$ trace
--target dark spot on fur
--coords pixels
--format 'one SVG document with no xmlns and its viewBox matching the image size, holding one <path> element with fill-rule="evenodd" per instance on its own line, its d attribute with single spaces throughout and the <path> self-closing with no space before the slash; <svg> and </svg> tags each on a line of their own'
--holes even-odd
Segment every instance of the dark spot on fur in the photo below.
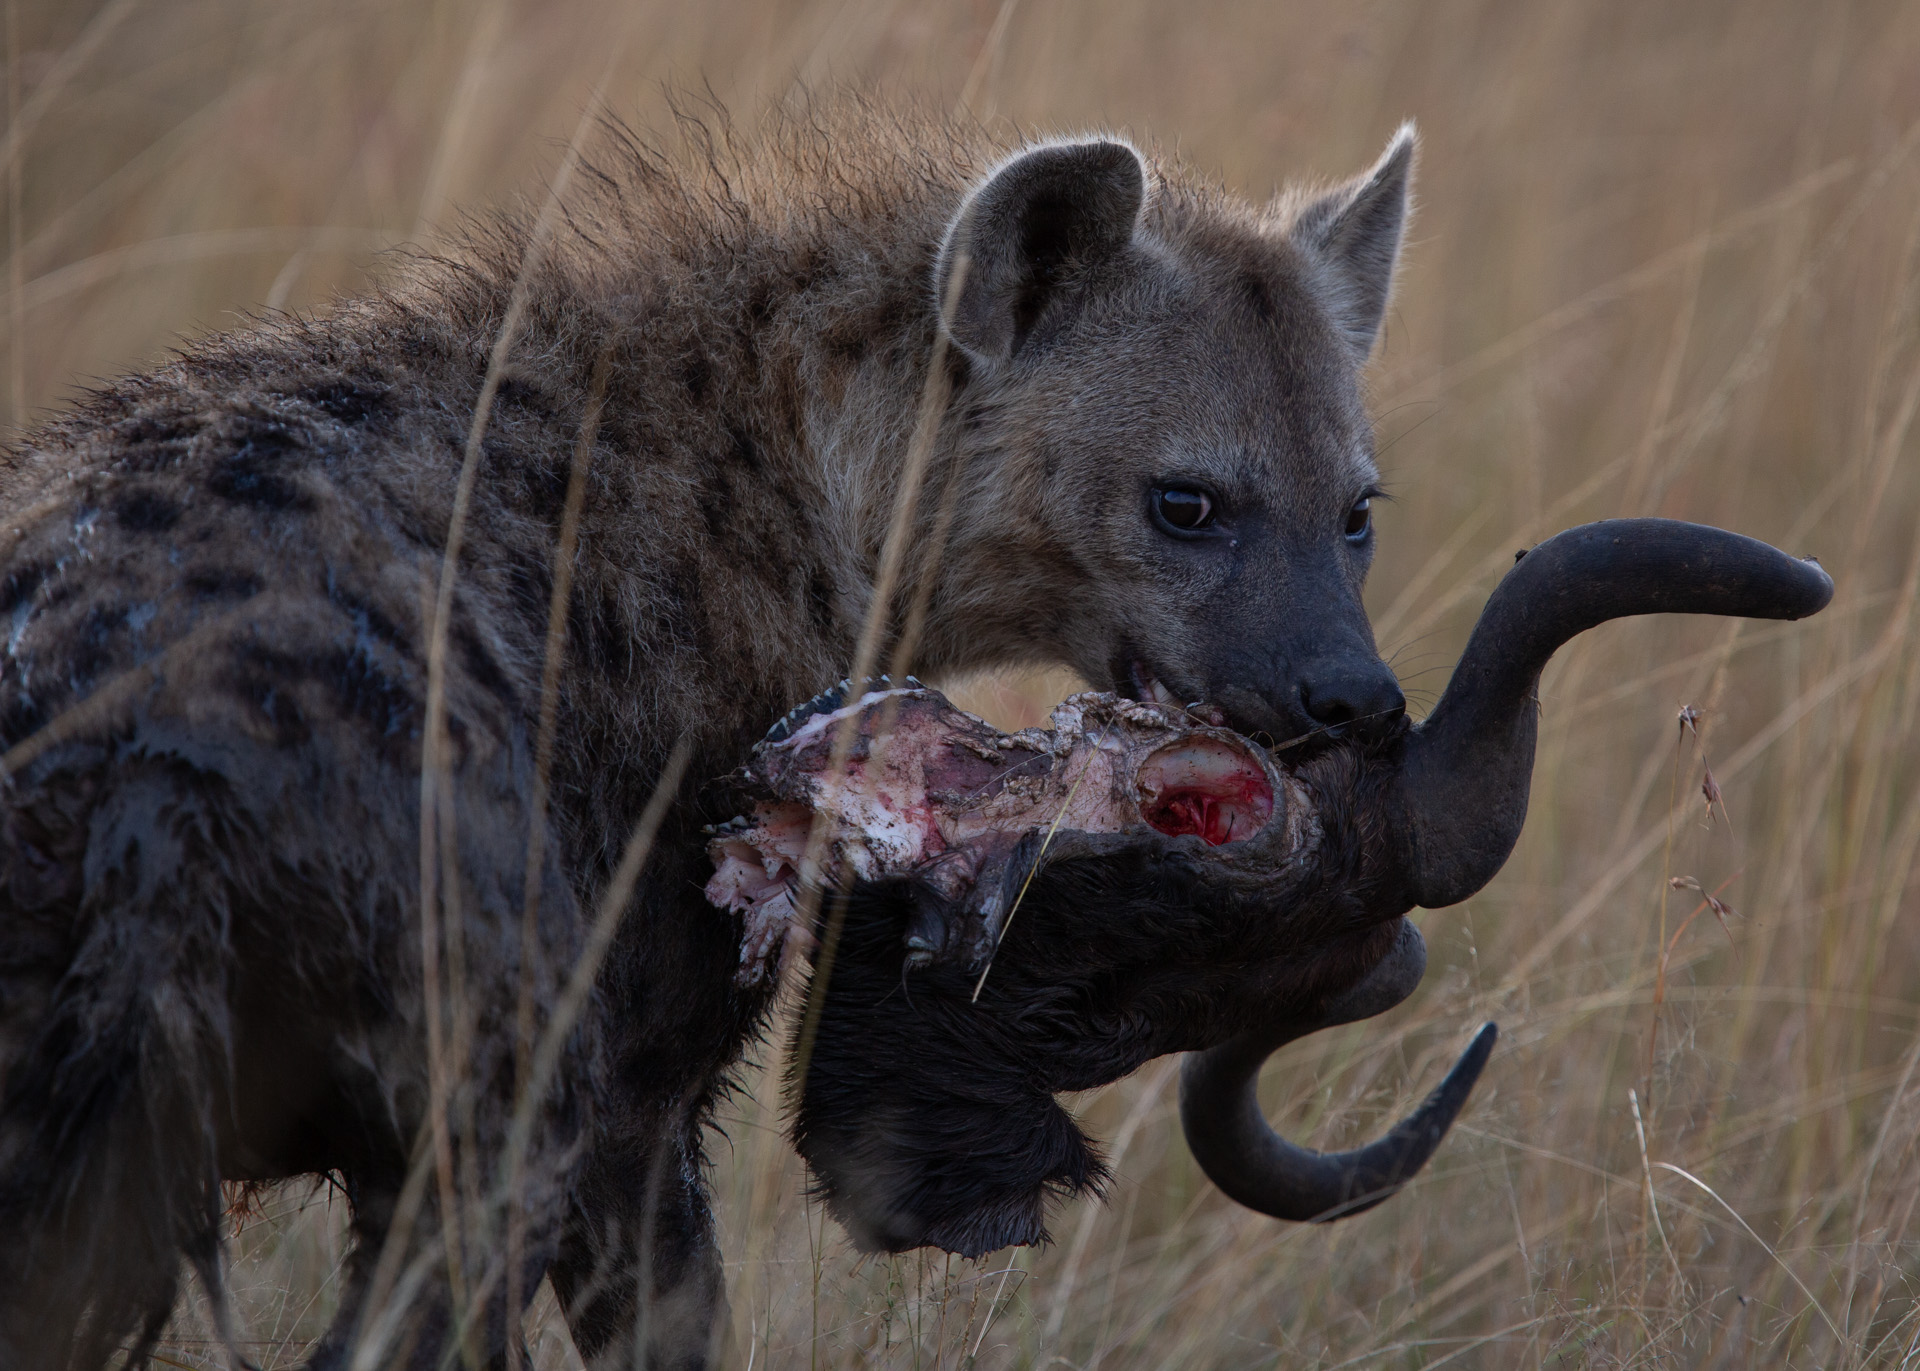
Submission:
<svg viewBox="0 0 1920 1371">
<path fill-rule="evenodd" d="M 291 509 L 310 510 L 314 502 L 295 483 L 275 468 L 300 446 L 297 440 L 282 428 L 261 428 L 235 452 L 216 467 L 207 484 L 214 493 L 233 502 L 276 511 Z"/>
<path fill-rule="evenodd" d="M 373 603 L 340 586 L 330 578 L 327 590 L 328 600 L 353 619 L 357 633 L 371 638 L 402 653 L 411 652 L 412 640 L 392 619 Z"/>
<path fill-rule="evenodd" d="M 310 729 L 291 693 L 269 683 L 258 683 L 259 688 L 250 693 L 249 697 L 273 731 L 275 744 L 279 746 L 291 746 L 306 741 L 310 734 Z"/>
<path fill-rule="evenodd" d="M 252 573 L 224 568 L 199 568 L 185 575 L 182 584 L 195 595 L 207 597 L 243 599 L 258 594 L 264 586 L 259 576 Z"/>
<path fill-rule="evenodd" d="M 261 460 L 282 459 L 306 446 L 301 435 L 275 423 L 261 423 L 248 432 L 240 451 Z"/>
<path fill-rule="evenodd" d="M 832 581 L 823 567 L 815 567 L 807 584 L 807 609 L 816 628 L 823 633 L 831 632 L 835 624 Z"/>
<path fill-rule="evenodd" d="M 771 282 L 763 282 L 755 286 L 747 302 L 748 317 L 757 325 L 765 324 L 773 313 L 776 294 Z"/>
<path fill-rule="evenodd" d="M 828 345 L 835 355 L 846 361 L 858 364 L 865 359 L 869 348 L 869 341 L 864 331 L 849 329 L 830 336 L 827 340 Z"/>
<path fill-rule="evenodd" d="M 701 485 L 699 502 L 701 514 L 709 537 L 718 540 L 723 539 L 727 532 L 734 502 L 731 484 L 722 473 Z"/>
<path fill-rule="evenodd" d="M 523 483 L 530 512 L 546 523 L 557 526 L 564 517 L 565 503 L 571 477 L 570 459 L 544 462 L 536 458 L 523 463 Z"/>
<path fill-rule="evenodd" d="M 482 436 L 480 448 L 480 459 L 487 474 L 483 479 L 489 483 L 502 479 L 515 479 L 524 486 L 526 478 L 523 469 L 531 463 L 530 456 L 521 445 L 505 435 L 498 424 L 492 424 Z M 456 460 L 463 456 L 465 440 L 463 436 L 459 444 L 449 449 Z M 497 409 L 492 417 L 496 420 L 501 418 Z"/>
<path fill-rule="evenodd" d="M 194 417 L 178 414 L 150 414 L 137 417 L 115 426 L 114 435 L 125 466 L 131 470 L 149 472 L 167 469 L 178 465 L 204 426 Z"/>
<path fill-rule="evenodd" d="M 553 589 L 551 571 L 545 562 L 531 559 L 516 559 L 505 568 L 508 590 L 517 614 L 544 639 L 550 614 Z"/>
<path fill-rule="evenodd" d="M 31 736 L 47 723 L 46 709 L 31 695 L 22 690 L 11 693 L 4 707 L 0 709 L 0 744 L 10 747 Z"/>
<path fill-rule="evenodd" d="M 79 641 L 90 646 L 103 646 L 126 624 L 129 614 L 128 607 L 116 605 L 101 605 L 90 610 L 83 621 L 78 634 Z"/>
<path fill-rule="evenodd" d="M 80 892 L 79 864 L 61 859 L 34 842 L 16 835 L 0 856 L 0 870 L 4 870 L 7 890 L 16 909 L 32 911 L 57 902 L 64 904 Z"/>
<path fill-rule="evenodd" d="M 1272 321 L 1276 314 L 1276 307 L 1267 281 L 1257 273 L 1249 271 L 1241 276 L 1242 289 L 1250 306 L 1258 319 L 1264 323 Z"/>
<path fill-rule="evenodd" d="M 711 365 L 705 354 L 696 354 L 685 362 L 682 379 L 689 396 L 696 403 L 704 402 L 711 380 Z"/>
<path fill-rule="evenodd" d="M 949 348 L 946 352 L 946 363 L 950 388 L 957 394 L 963 391 L 970 379 L 973 365 L 964 349 L 958 348 Z M 980 416 L 969 411 L 969 421 L 977 425 L 980 421 Z"/>
<path fill-rule="evenodd" d="M 763 464 L 759 450 L 752 436 L 743 429 L 736 426 L 728 430 L 732 458 L 749 471 L 758 474 L 763 470 Z"/>
<path fill-rule="evenodd" d="M 570 649 L 579 653 L 581 664 L 604 676 L 625 675 L 632 659 L 632 644 L 616 602 L 606 587 L 598 587 L 589 598 L 586 588 L 577 584 L 568 609 L 568 639 Z"/>
<path fill-rule="evenodd" d="M 329 653 L 320 666 L 320 674 L 331 683 L 340 704 L 348 715 L 364 720 L 389 739 L 410 734 L 416 712 L 416 703 L 411 691 L 384 671 L 369 653 L 357 648 L 351 652 Z"/>
<path fill-rule="evenodd" d="M 468 625 L 456 623 L 451 629 L 450 638 L 468 675 L 480 686 L 508 706 L 518 709 L 518 695 L 509 679 L 476 633 Z"/>
<path fill-rule="evenodd" d="M 297 702 L 293 689 L 302 678 L 314 670 L 318 664 L 252 644 L 239 653 L 240 666 L 231 681 L 236 693 L 252 705 L 271 731 L 276 746 L 298 745 L 310 738 L 311 730 Z"/>
<path fill-rule="evenodd" d="M 54 568 L 49 564 L 35 563 L 12 570 L 0 583 L 0 614 L 10 614 L 30 600 L 53 572 Z"/>
<path fill-rule="evenodd" d="M 275 510 L 283 510 L 296 507 L 310 508 L 311 504 L 295 484 L 280 476 L 262 470 L 259 463 L 238 455 L 229 459 L 216 470 L 208 485 L 215 493 L 234 502 Z"/>
<path fill-rule="evenodd" d="M 440 330 L 418 323 L 394 338 L 393 351 L 416 361 L 443 360 L 450 356 L 449 340 Z"/>
<path fill-rule="evenodd" d="M 360 720 L 386 740 L 409 737 L 420 708 L 411 690 L 382 667 L 378 654 L 362 641 L 350 648 L 339 645 L 314 655 L 290 654 L 255 644 L 243 651 L 233 684 L 238 693 L 256 708 L 280 745 L 298 744 L 311 737 L 311 725 L 298 697 L 302 686 L 316 685 L 325 690 L 338 717 Z"/>
<path fill-rule="evenodd" d="M 675 646 L 697 646 L 699 620 L 695 608 L 699 602 L 701 582 L 698 567 L 688 563 L 680 563 L 672 568 L 660 588 L 656 604 L 656 620 L 659 630 L 666 642 Z"/>
<path fill-rule="evenodd" d="M 312 385 L 295 392 L 295 398 L 319 409 L 333 419 L 349 424 L 368 424 L 386 416 L 389 406 L 388 392 L 385 387 L 343 379 Z"/>
<path fill-rule="evenodd" d="M 114 641 L 126 625 L 129 612 L 128 607 L 116 605 L 97 605 L 87 612 L 73 638 L 67 661 L 69 682 L 76 691 L 82 690 L 98 676 L 112 662 Z"/>
<path fill-rule="evenodd" d="M 135 489 L 119 497 L 114 506 L 114 516 L 122 527 L 134 532 L 163 532 L 172 528 L 181 518 L 181 510 L 175 502 L 156 491 L 144 489 Z"/>
<path fill-rule="evenodd" d="M 500 383 L 496 391 L 495 401 L 496 407 L 524 409 L 542 418 L 550 418 L 555 415 L 556 407 L 553 397 L 541 386 L 525 378 L 507 375 Z"/>
</svg>

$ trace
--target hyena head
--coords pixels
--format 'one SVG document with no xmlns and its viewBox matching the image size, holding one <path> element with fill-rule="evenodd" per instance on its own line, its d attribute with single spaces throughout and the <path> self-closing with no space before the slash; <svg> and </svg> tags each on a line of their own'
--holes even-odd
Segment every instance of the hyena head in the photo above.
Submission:
<svg viewBox="0 0 1920 1371">
<path fill-rule="evenodd" d="M 1374 552 L 1370 502 L 1378 493 L 1371 430 L 1358 385 L 1387 303 L 1407 207 L 1414 134 L 1406 127 L 1370 172 L 1331 192 L 1285 196 L 1264 210 L 1156 175 L 1131 146 L 1111 140 L 1048 143 L 1019 152 L 977 183 L 947 232 L 934 280 L 949 339 L 968 359 L 959 397 L 973 479 L 957 531 L 979 619 L 996 620 L 1008 655 L 1059 656 L 1093 682 L 1127 693 L 1220 704 L 1236 727 L 1280 742 L 1318 734 L 1382 735 L 1402 726 L 1404 697 L 1375 646 L 1360 594 Z"/>
</svg>

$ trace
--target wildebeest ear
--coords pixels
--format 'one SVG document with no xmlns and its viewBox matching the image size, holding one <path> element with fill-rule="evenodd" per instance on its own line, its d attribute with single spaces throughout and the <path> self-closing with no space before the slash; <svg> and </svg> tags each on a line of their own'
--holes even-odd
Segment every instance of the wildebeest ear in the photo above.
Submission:
<svg viewBox="0 0 1920 1371">
<path fill-rule="evenodd" d="M 1147 173 L 1136 150 L 1115 140 L 1045 144 L 1015 155 L 969 192 L 947 231 L 936 267 L 934 286 L 950 339 L 972 357 L 992 368 L 1005 363 L 1017 353 L 1052 304 L 1072 292 L 1086 273 L 1131 242 L 1145 197 Z"/>
<path fill-rule="evenodd" d="M 1312 199 L 1294 217 L 1290 230 L 1293 242 L 1326 266 L 1334 317 L 1358 361 L 1364 362 L 1374 346 L 1391 292 L 1396 263 L 1409 208 L 1411 174 L 1417 139 L 1412 123 L 1402 125 L 1375 166 L 1363 176 L 1335 190 Z"/>
</svg>

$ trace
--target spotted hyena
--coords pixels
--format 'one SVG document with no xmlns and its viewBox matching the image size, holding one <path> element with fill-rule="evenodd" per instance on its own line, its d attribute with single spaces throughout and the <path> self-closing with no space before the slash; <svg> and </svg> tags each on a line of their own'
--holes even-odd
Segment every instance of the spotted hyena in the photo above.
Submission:
<svg viewBox="0 0 1920 1371">
<path fill-rule="evenodd" d="M 580 1348 L 596 1366 L 703 1364 L 722 1297 L 701 1142 L 717 1092 L 768 1014 L 770 991 L 735 983 L 741 928 L 703 901 L 703 824 L 724 817 L 700 783 L 731 768 L 770 720 L 849 668 L 865 616 L 878 612 L 890 644 L 922 593 L 921 671 L 1053 662 L 1136 697 L 1216 701 L 1235 728 L 1274 740 L 1392 726 L 1403 703 L 1361 610 L 1376 467 L 1358 378 L 1383 318 L 1407 207 L 1411 131 L 1356 181 L 1255 205 L 1111 136 L 998 146 L 976 129 L 861 112 L 783 123 L 756 140 L 694 126 L 672 154 L 610 130 L 542 229 L 537 206 L 489 220 L 450 256 L 411 259 L 381 292 L 194 342 L 163 367 L 105 384 L 15 443 L 0 474 L 0 768 L 0 1365 L 93 1368 L 127 1340 L 143 1352 L 169 1315 L 184 1261 L 218 1288 L 221 1181 L 332 1172 L 352 1201 L 355 1248 L 343 1310 L 317 1361 L 340 1366 L 357 1338 L 425 1367 L 454 1339 L 497 1356 L 509 1303 L 550 1274 Z M 581 1019 L 517 1124 L 515 1094 L 670 757 L 677 787 Z M 893 604 L 872 603 L 882 545 L 926 393 L 940 399 L 916 536 Z"/>
</svg>

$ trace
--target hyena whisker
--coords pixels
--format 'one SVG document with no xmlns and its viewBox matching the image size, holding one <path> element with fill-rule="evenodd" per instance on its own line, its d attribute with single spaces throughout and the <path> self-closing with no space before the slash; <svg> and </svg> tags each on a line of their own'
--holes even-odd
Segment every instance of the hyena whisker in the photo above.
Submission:
<svg viewBox="0 0 1920 1371">
<path fill-rule="evenodd" d="M 1304 744 L 1318 737 L 1339 736 L 1355 725 L 1377 720 L 1390 721 L 1401 718 L 1401 710 L 1375 712 L 1358 716 L 1341 724 L 1320 726 L 1284 740 L 1271 744 L 1267 750 L 1274 752 L 1283 752 Z"/>
<path fill-rule="evenodd" d="M 1401 442 L 1418 431 L 1442 412 L 1445 403 L 1437 399 L 1427 400 L 1416 399 L 1403 402 L 1378 417 L 1383 419 L 1389 415 L 1403 409 L 1425 404 L 1431 406 L 1430 411 L 1402 430 L 1394 434 L 1377 447 L 1376 456 L 1384 456 Z M 1382 491 L 1379 498 L 1391 501 L 1394 497 L 1390 492 Z"/>
</svg>

